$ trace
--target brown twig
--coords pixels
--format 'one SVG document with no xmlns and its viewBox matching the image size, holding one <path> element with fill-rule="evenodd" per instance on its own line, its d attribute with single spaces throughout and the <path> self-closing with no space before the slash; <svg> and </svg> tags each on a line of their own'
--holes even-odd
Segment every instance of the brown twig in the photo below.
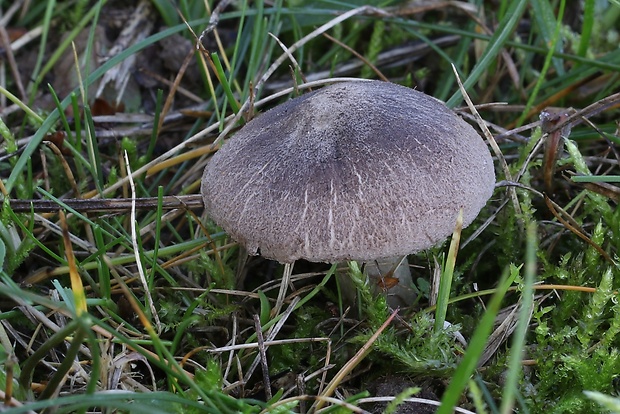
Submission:
<svg viewBox="0 0 620 414">
<path fill-rule="evenodd" d="M 558 220 L 566 228 L 583 240 L 596 250 L 597 250 L 602 257 L 610 263 L 615 263 L 612 259 L 598 244 L 593 241 L 572 217 L 552 200 L 547 196 L 545 194 L 545 202 L 550 211 Z"/>
<path fill-rule="evenodd" d="M 349 52 L 355 56 L 366 65 L 371 68 L 371 69 L 382 81 L 388 82 L 389 80 L 375 65 L 359 53 L 354 49 L 337 39 L 326 33 L 321 34 L 331 41 Z"/>
<path fill-rule="evenodd" d="M 260 315 L 254 314 L 253 318 L 254 320 L 257 339 L 258 348 L 260 356 L 260 361 L 262 370 L 264 387 L 265 395 L 268 401 L 272 399 L 271 384 L 269 374 L 269 370 L 267 362 L 266 350 L 263 337 L 261 324 L 259 316 Z"/>
<path fill-rule="evenodd" d="M 61 209 L 66 208 L 72 209 L 79 212 L 105 212 L 109 213 L 130 211 L 132 203 L 131 198 L 114 198 L 112 199 L 64 199 L 56 201 L 54 200 L 22 200 L 14 199 L 10 200 L 10 207 L 15 212 L 55 212 Z M 170 210 L 180 208 L 185 208 L 190 210 L 203 208 L 203 203 L 201 195 L 187 195 L 183 196 L 163 196 L 161 202 L 163 210 Z M 160 202 L 157 197 L 135 198 L 136 209 L 145 210 L 156 208 Z"/>
<path fill-rule="evenodd" d="M 568 127 L 573 127 L 583 122 L 584 119 L 591 117 L 613 106 L 620 105 L 620 92 L 608 96 L 580 110 L 577 110 L 548 130 L 549 133 Z"/>
</svg>

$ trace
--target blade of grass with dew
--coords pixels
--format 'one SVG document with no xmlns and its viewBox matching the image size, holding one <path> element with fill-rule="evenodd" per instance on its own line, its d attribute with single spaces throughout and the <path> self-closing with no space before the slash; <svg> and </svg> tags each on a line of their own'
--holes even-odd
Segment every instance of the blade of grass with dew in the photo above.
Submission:
<svg viewBox="0 0 620 414">
<path fill-rule="evenodd" d="M 475 330 L 463 359 L 454 373 L 450 382 L 443 395 L 440 408 L 438 409 L 437 414 L 451 414 L 454 408 L 477 365 L 478 361 L 484 350 L 485 345 L 493 328 L 493 324 L 496 316 L 500 309 L 501 303 L 508 289 L 516 277 L 517 273 L 509 274 L 507 269 L 503 274 L 499 282 L 497 290 L 492 297 L 485 312 Z"/>
<path fill-rule="evenodd" d="M 538 249 L 537 226 L 535 222 L 531 222 L 527 224 L 526 233 L 526 251 L 523 286 L 521 293 L 521 301 L 519 317 L 516 328 L 513 334 L 508 367 L 508 374 L 503 387 L 502 400 L 500 410 L 501 414 L 508 414 L 513 412 L 515 395 L 519 393 L 517 389 L 522 373 L 522 361 L 526 343 L 525 341 L 533 308 L 534 292 L 533 287 L 537 270 L 536 255 Z"/>
<path fill-rule="evenodd" d="M 511 2 L 506 14 L 491 37 L 487 48 L 463 84 L 466 91 L 470 89 L 480 78 L 484 72 L 486 72 L 505 44 L 509 36 L 511 36 L 523 13 L 528 2 L 527 0 L 516 0 Z M 448 107 L 452 108 L 463 98 L 459 89 L 446 103 Z"/>
</svg>

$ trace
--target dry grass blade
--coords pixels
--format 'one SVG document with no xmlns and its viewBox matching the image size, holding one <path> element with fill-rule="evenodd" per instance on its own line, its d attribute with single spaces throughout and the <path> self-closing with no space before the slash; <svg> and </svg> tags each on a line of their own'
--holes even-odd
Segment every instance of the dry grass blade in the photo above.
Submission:
<svg viewBox="0 0 620 414">
<path fill-rule="evenodd" d="M 344 43 L 330 35 L 324 32 L 322 35 L 338 45 L 352 54 L 362 62 L 366 65 L 371 68 L 374 73 L 382 80 L 388 82 L 389 80 L 375 65 L 358 52 Z M 308 80 L 304 79 L 305 83 Z"/>
<path fill-rule="evenodd" d="M 151 314 L 155 321 L 158 335 L 161 334 L 163 327 L 160 321 L 158 313 L 155 307 L 150 288 L 145 276 L 141 258 L 141 250 L 136 231 L 138 224 L 136 220 L 136 210 L 135 197 L 136 199 L 135 187 L 131 173 L 129 160 L 126 150 L 124 154 L 126 166 L 128 174 L 131 191 L 131 206 L 130 215 L 131 237 L 137 268 L 141 283 L 142 283 L 147 304 L 150 310 Z"/>
<path fill-rule="evenodd" d="M 20 73 L 13 51 L 12 47 L 4 47 L 5 53 L 7 59 L 12 72 L 16 81 L 16 85 L 20 95 L 21 100 L 25 102 L 27 99 L 26 91 L 21 80 Z M 0 24 L 0 45 L 11 45 L 10 39 L 5 26 Z"/>
<path fill-rule="evenodd" d="M 289 306 L 278 321 L 267 331 L 267 335 L 264 339 L 264 343 L 273 341 L 295 309 L 301 298 L 295 297 Z M 261 360 L 261 356 L 259 353 L 243 377 L 243 384 L 247 383 L 257 367 Z M 269 386 L 266 383 L 265 386 Z"/>
<path fill-rule="evenodd" d="M 441 405 L 441 402 L 433 400 L 422 398 L 407 398 L 402 401 L 407 402 L 418 403 L 438 407 Z M 388 402 L 392 401 L 397 397 L 386 396 L 388 397 L 379 397 L 363 398 L 357 401 L 360 404 L 382 402 Z M 465 414 L 476 414 L 469 410 L 459 407 L 455 407 L 454 410 L 455 412 Z"/>
<path fill-rule="evenodd" d="M 61 149 L 54 143 L 50 141 L 43 141 L 43 143 L 49 147 L 54 153 L 58 159 L 61 163 L 63 170 L 70 185 L 74 192 L 75 196 L 79 198 L 80 192 L 73 173 Z"/>
<path fill-rule="evenodd" d="M 194 55 L 192 51 L 189 51 L 186 56 L 170 88 L 170 92 L 166 98 L 165 102 L 161 111 L 157 127 L 158 134 L 161 131 L 167 115 L 171 108 L 177 91 L 180 86 L 181 81 Z"/>
<path fill-rule="evenodd" d="M 370 6 L 362 6 L 346 12 L 326 23 L 313 31 L 289 47 L 286 53 L 283 53 L 269 68 L 254 87 L 255 91 L 259 91 L 264 83 L 268 80 L 278 67 L 288 58 L 288 54 L 292 53 L 311 40 L 322 34 L 336 25 L 345 21 L 353 16 L 367 14 L 376 14 L 387 17 L 388 13 L 380 9 Z M 247 100 L 240 112 L 243 112 L 247 105 L 248 101 Z"/>
<path fill-rule="evenodd" d="M 215 141 L 211 146 L 213 148 L 218 147 L 222 141 L 230 132 L 241 118 L 244 113 L 249 110 L 249 107 L 253 101 L 252 96 L 256 96 L 266 82 L 281 65 L 288 59 L 291 54 L 310 41 L 336 25 L 345 21 L 353 16 L 370 13 L 382 15 L 388 15 L 383 10 L 368 6 L 363 6 L 344 13 L 316 29 L 293 44 L 270 66 L 253 88 L 253 92 L 240 108 L 238 112 L 231 118 L 227 125 Z M 293 90 L 298 89 L 295 86 Z"/>
<path fill-rule="evenodd" d="M 300 66 L 295 58 L 280 39 L 272 33 L 268 33 L 270 37 L 272 37 L 288 57 L 291 62 L 300 75 L 304 83 L 307 83 L 307 80 Z"/>
<path fill-rule="evenodd" d="M 288 288 L 290 284 L 293 267 L 293 264 L 285 264 L 283 275 L 275 305 L 271 312 L 271 318 L 275 317 L 279 314 L 281 309 L 284 304 L 284 300 L 286 297 L 286 293 Z"/>
<path fill-rule="evenodd" d="M 110 50 L 108 56 L 111 57 L 116 55 L 127 48 L 131 45 L 139 42 L 148 36 L 154 23 L 153 14 L 153 7 L 151 2 L 147 0 L 141 0 L 131 16 L 130 20 L 124 27 L 114 46 Z M 107 72 L 103 77 L 95 96 L 101 97 L 105 88 L 110 84 L 114 84 L 117 99 L 116 104 L 120 103 L 130 78 L 132 68 L 134 67 L 137 55 L 134 55 L 124 60 L 121 65 Z"/>
<path fill-rule="evenodd" d="M 491 134 L 482 118 L 479 114 L 469 96 L 464 88 L 457 70 L 453 63 L 452 68 L 461 92 L 470 110 L 474 116 L 487 141 L 493 150 L 501 166 L 507 180 L 512 181 L 512 175 L 505 158 L 502 152 L 492 134 Z M 509 188 L 508 190 L 510 198 L 511 198 L 514 210 L 519 217 L 522 213 L 521 208 L 514 188 Z"/>
<path fill-rule="evenodd" d="M 59 215 L 63 236 L 66 257 L 68 264 L 72 290 L 75 301 L 75 310 L 78 317 L 86 313 L 87 313 L 86 296 L 85 297 L 84 287 L 77 268 L 67 225 L 64 212 L 60 209 Z"/>
<path fill-rule="evenodd" d="M 590 245 L 603 257 L 609 262 L 613 264 L 616 262 L 602 249 L 602 247 L 595 243 L 569 214 L 547 196 L 545 194 L 545 202 L 551 212 L 564 226 L 566 228 Z"/>
<path fill-rule="evenodd" d="M 364 359 L 371 350 L 372 345 L 397 315 L 398 310 L 395 310 L 385 322 L 381 326 L 357 352 L 338 372 L 329 383 L 324 391 L 318 396 L 318 402 L 313 405 L 314 411 L 319 411 L 322 407 L 325 401 L 324 398 L 329 398 L 335 391 L 338 386 L 340 386 L 345 377 Z"/>
<path fill-rule="evenodd" d="M 112 372 L 108 377 L 107 387 L 111 390 L 117 389 L 122 382 L 125 389 L 137 388 L 142 392 L 148 392 L 157 390 L 156 378 L 153 370 L 147 359 L 144 355 L 134 351 L 128 350 L 117 355 L 110 363 Z M 137 362 L 141 362 L 146 368 L 151 378 L 151 389 L 149 389 L 144 385 L 137 382 L 132 382 L 127 374 L 127 370 L 132 370 L 131 366 Z"/>
<path fill-rule="evenodd" d="M 503 317 L 503 321 L 498 326 L 489 337 L 484 350 L 478 362 L 478 367 L 485 366 L 488 361 L 493 357 L 499 348 L 516 329 L 519 316 L 520 306 L 518 305 L 513 305 Z M 501 317 L 498 314 L 498 319 Z"/>
<path fill-rule="evenodd" d="M 157 207 L 160 200 L 156 197 L 145 198 L 127 199 L 122 198 L 96 199 L 63 199 L 59 200 L 62 204 L 53 200 L 42 200 L 38 199 L 26 200 L 12 199 L 10 202 L 11 209 L 15 212 L 28 212 L 32 211 L 42 213 L 48 213 L 57 211 L 64 206 L 68 207 L 79 212 L 103 212 L 107 213 L 124 212 L 130 211 L 134 202 L 136 210 L 151 210 Z M 200 195 L 190 195 L 186 196 L 164 196 L 161 201 L 163 210 L 186 209 L 202 209 L 204 206 Z"/>
<path fill-rule="evenodd" d="M 558 154 L 561 149 L 560 142 L 562 142 L 562 138 L 567 138 L 570 134 L 570 124 L 561 129 L 554 129 L 553 132 L 548 132 L 557 124 L 565 121 L 569 115 L 566 111 L 552 112 L 547 110 L 540 113 L 542 128 L 545 151 L 544 152 L 543 168 L 544 174 L 544 181 L 546 190 L 549 194 L 553 193 L 554 182 L 553 180 L 555 172 L 557 158 Z"/>
<path fill-rule="evenodd" d="M 609 392 L 620 369 L 616 339 L 620 326 L 615 257 L 620 245 L 619 132 L 616 120 L 620 104 L 619 50 L 613 41 L 620 10 L 610 2 L 537 0 L 504 2 L 414 1 L 382 7 L 341 2 L 264 2 L 142 0 L 133 2 L 56 3 L 16 0 L 7 2 L 0 19 L 0 260 L 0 354 L 16 358 L 0 365 L 1 397 L 9 411 L 176 412 L 378 412 L 394 396 L 391 412 L 407 410 L 408 401 L 426 404 L 415 408 L 465 413 L 495 411 L 548 412 L 579 404 L 583 412 L 600 412 L 582 390 Z M 456 110 L 483 138 L 474 135 L 500 180 L 489 203 L 463 233 L 454 270 L 456 277 L 444 301 L 436 286 L 446 280 L 436 259 L 448 253 L 448 244 L 404 257 L 414 276 L 406 288 L 417 294 L 395 315 L 367 288 L 387 289 L 396 284 L 396 263 L 378 265 L 387 274 L 376 284 L 351 267 L 299 261 L 286 267 L 247 253 L 204 209 L 200 189 L 205 167 L 222 145 L 239 138 L 237 128 L 275 105 L 325 84 L 376 77 L 423 92 L 455 106 L 461 94 L 468 105 Z M 485 317 L 484 308 L 500 309 L 485 299 L 506 289 L 505 319 Z M 407 387 L 383 392 L 375 386 L 386 372 L 396 372 L 396 385 Z M 434 328 L 433 310 L 448 305 L 450 322 Z M 334 277 L 336 273 L 353 276 L 357 297 Z M 394 208 L 384 198 L 366 205 L 381 213 Z M 376 163 L 373 146 L 357 165 Z M 401 190 L 399 194 L 416 204 L 418 192 Z M 521 230 L 537 222 L 537 239 Z M 537 300 L 534 315 L 520 296 Z M 224 174 L 234 173 L 242 163 L 227 163 Z M 234 197 L 238 204 L 249 206 L 256 198 Z M 263 147 L 258 143 L 247 151 L 252 160 Z M 400 134 L 388 117 L 383 129 Z M 282 187 L 274 180 L 269 191 L 280 195 Z M 545 284 L 531 286 L 533 276 L 544 277 Z M 534 251 L 540 272 L 531 272 Z M 497 287 L 499 274 L 512 278 Z M 450 404 L 436 408 L 442 394 Z M 11 375 L 20 377 L 11 391 Z M 476 351 L 487 361 L 482 369 Z"/>
<path fill-rule="evenodd" d="M 581 183 L 582 186 L 588 190 L 606 197 L 618 204 L 620 201 L 620 187 L 608 183 L 602 182 L 596 183 Z"/>
<path fill-rule="evenodd" d="M 219 23 L 220 19 L 220 15 L 226 7 L 227 8 L 232 2 L 232 0 L 223 0 L 218 3 L 211 13 L 208 26 L 204 29 L 198 38 L 198 42 L 197 49 L 200 49 L 203 42 L 205 36 L 214 30 L 218 40 L 218 46 L 220 47 L 220 51 L 223 51 L 223 47 L 221 45 L 221 41 L 217 33 L 216 28 Z"/>
<path fill-rule="evenodd" d="M 409 44 L 385 51 L 380 52 L 376 60 L 376 66 L 388 66 L 399 65 L 405 67 L 429 54 L 433 50 L 429 44 L 424 42 L 414 42 L 413 44 Z M 316 81 L 347 76 L 353 74 L 362 69 L 367 59 L 362 56 L 353 49 L 349 53 L 355 54 L 356 58 L 340 64 L 329 70 L 307 73 L 308 83 Z M 438 48 L 446 48 L 457 44 L 460 37 L 453 35 L 439 37 L 433 41 L 433 45 Z M 278 91 L 291 86 L 291 82 L 286 80 L 273 80 L 264 86 L 265 90 L 274 91 Z M 321 34 L 332 41 L 332 36 L 326 33 Z M 382 79 L 383 74 L 380 72 L 376 75 Z M 339 42 L 336 38 L 334 42 L 340 46 Z M 346 49 L 347 45 L 343 44 L 342 47 Z"/>
<path fill-rule="evenodd" d="M 259 357 L 262 370 L 264 390 L 266 395 L 266 400 L 271 400 L 273 396 L 271 389 L 271 383 L 269 375 L 269 367 L 268 367 L 266 350 L 262 333 L 262 330 L 259 315 L 255 314 L 253 317 L 255 326 L 255 330 L 257 339 L 257 343 L 259 352 Z"/>
<path fill-rule="evenodd" d="M 584 118 L 589 118 L 602 112 L 610 108 L 620 105 L 620 92 L 608 96 L 580 110 L 577 110 L 566 117 L 556 124 L 556 125 L 549 129 L 549 133 L 568 127 L 572 128 L 582 122 Z"/>
</svg>

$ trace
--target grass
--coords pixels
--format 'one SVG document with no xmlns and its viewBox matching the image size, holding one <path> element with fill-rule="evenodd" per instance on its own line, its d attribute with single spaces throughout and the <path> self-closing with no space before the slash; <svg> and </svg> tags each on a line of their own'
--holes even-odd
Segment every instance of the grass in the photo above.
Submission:
<svg viewBox="0 0 620 414">
<path fill-rule="evenodd" d="M 105 36 L 118 36 L 133 11 L 107 1 L 0 2 L 8 32 L 0 25 L 3 58 L 0 62 L 0 179 L 3 203 L 0 215 L 0 390 L 9 413 L 44 412 L 359 412 L 396 409 L 396 404 L 376 406 L 375 397 L 396 397 L 398 403 L 412 398 L 450 413 L 455 405 L 463 412 L 617 412 L 620 317 L 618 252 L 620 248 L 618 99 L 620 56 L 617 43 L 620 8 L 616 2 L 546 0 L 455 3 L 424 11 L 387 1 L 359 8 L 357 2 L 246 2 L 212 4 L 190 0 L 145 2 L 149 14 L 131 17 L 153 21 L 157 26 L 141 37 L 130 31 L 125 49 L 105 60 Z M 287 267 L 246 255 L 200 208 L 199 179 L 210 156 L 249 119 L 272 106 L 338 77 L 386 78 L 443 99 L 474 125 L 476 119 L 465 106 L 452 65 L 494 139 L 498 187 L 478 219 L 449 243 L 409 257 L 419 299 L 396 314 L 373 293 L 358 263 L 326 266 L 301 262 Z M 120 86 L 109 83 L 100 102 L 93 98 L 103 79 L 124 63 L 130 66 L 126 95 L 116 102 Z M 394 379 L 404 386 L 385 395 L 368 392 Z M 343 274 L 352 279 L 356 303 L 339 279 Z M 441 282 L 440 296 L 433 298 L 432 279 Z M 200 51 L 191 47 L 208 26 Z M 4 33 L 17 45 L 8 51 Z M 161 47 L 167 39 L 179 47 Z"/>
</svg>

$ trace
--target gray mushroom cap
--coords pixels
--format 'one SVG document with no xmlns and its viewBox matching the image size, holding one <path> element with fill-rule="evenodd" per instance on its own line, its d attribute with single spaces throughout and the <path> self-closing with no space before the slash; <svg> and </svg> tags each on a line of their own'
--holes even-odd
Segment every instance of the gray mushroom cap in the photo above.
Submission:
<svg viewBox="0 0 620 414">
<path fill-rule="evenodd" d="M 495 180 L 493 162 L 485 143 L 475 130 L 451 111 L 439 100 L 406 87 L 379 81 L 356 81 L 334 84 L 291 100 L 268 111 L 246 124 L 210 159 L 203 175 L 201 189 L 208 215 L 253 255 L 259 254 L 282 263 L 303 259 L 315 262 L 334 262 L 346 260 L 366 261 L 418 252 L 438 244 L 453 232 L 459 210 L 463 207 L 464 227 L 472 222 L 493 192 Z"/>
</svg>

